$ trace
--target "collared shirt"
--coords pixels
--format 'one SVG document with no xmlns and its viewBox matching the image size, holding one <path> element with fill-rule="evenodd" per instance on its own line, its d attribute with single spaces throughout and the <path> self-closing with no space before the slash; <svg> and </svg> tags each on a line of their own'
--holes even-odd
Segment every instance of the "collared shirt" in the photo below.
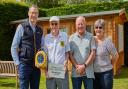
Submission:
<svg viewBox="0 0 128 89">
<path fill-rule="evenodd" d="M 18 50 L 21 38 L 23 36 L 24 30 L 21 24 L 19 24 L 16 30 L 13 40 L 11 47 L 11 54 L 15 64 L 18 65 L 20 64 L 19 59 Z M 35 30 L 34 26 L 31 26 L 33 25 L 29 22 L 31 27 L 33 30 L 34 33 L 35 31 Z M 43 37 L 42 35 L 42 39 L 45 39 Z M 43 40 L 41 44 L 43 45 Z"/>
<path fill-rule="evenodd" d="M 69 39 L 71 51 L 73 54 L 73 56 L 75 60 L 78 64 L 84 64 L 85 62 L 88 58 L 90 56 L 91 50 L 96 49 L 95 42 L 94 38 L 92 34 L 88 32 L 86 32 L 82 38 L 77 34 L 79 33 L 75 33 L 71 35 Z M 76 71 L 75 67 L 73 65 L 72 73 L 72 77 L 74 77 L 87 76 L 89 78 L 94 78 L 93 63 L 89 65 L 88 66 L 86 69 L 86 73 L 83 75 L 79 75 Z"/>
<path fill-rule="evenodd" d="M 34 27 L 30 21 L 29 22 L 29 23 L 33 31 L 34 32 L 35 32 L 36 24 Z"/>
<path fill-rule="evenodd" d="M 45 45 L 48 51 L 48 62 L 51 63 L 60 64 L 64 64 L 65 59 L 66 61 L 66 57 L 65 53 L 69 51 L 70 51 L 70 47 L 68 41 L 68 37 L 66 33 L 64 32 L 59 32 L 59 35 L 55 38 L 51 33 L 46 36 L 45 39 Z"/>
</svg>

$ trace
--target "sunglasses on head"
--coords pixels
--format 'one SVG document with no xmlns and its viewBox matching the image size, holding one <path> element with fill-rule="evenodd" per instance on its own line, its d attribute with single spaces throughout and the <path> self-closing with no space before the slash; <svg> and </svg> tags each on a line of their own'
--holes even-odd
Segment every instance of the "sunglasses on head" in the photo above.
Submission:
<svg viewBox="0 0 128 89">
<path fill-rule="evenodd" d="M 98 26 L 94 28 L 97 29 L 99 28 L 100 29 L 104 28 L 100 26 L 98 27 Z"/>
<path fill-rule="evenodd" d="M 51 23 L 51 25 L 58 25 L 58 23 Z"/>
</svg>

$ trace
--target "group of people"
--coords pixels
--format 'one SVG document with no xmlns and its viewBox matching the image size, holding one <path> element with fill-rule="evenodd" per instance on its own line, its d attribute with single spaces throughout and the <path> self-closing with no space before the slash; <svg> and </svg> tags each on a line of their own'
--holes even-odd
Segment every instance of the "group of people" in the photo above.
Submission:
<svg viewBox="0 0 128 89">
<path fill-rule="evenodd" d="M 77 17 L 75 22 L 76 32 L 74 33 L 69 37 L 68 36 L 65 32 L 61 32 L 59 29 L 60 23 L 60 18 L 57 16 L 53 16 L 49 19 L 49 23 L 51 31 L 49 35 L 48 33 L 44 38 L 43 31 L 37 24 L 37 21 L 39 13 L 38 7 L 36 5 L 32 5 L 29 9 L 28 14 L 28 20 L 25 22 L 18 25 L 16 32 L 14 36 L 11 48 L 11 52 L 14 62 L 17 66 L 19 74 L 20 85 L 20 89 L 32 89 L 39 89 L 40 78 L 41 74 L 40 69 L 36 67 L 34 62 L 35 58 L 35 55 L 38 51 L 39 50 L 44 47 L 47 49 L 47 59 L 48 63 L 46 71 L 46 88 L 49 89 L 69 89 L 69 78 L 67 69 L 68 61 L 69 60 L 71 61 L 72 65 L 72 70 L 71 77 L 73 89 L 81 89 L 81 86 L 83 82 L 85 88 L 88 89 L 112 89 L 113 85 L 113 66 L 116 61 L 118 58 L 118 54 L 116 49 L 111 39 L 105 36 L 105 22 L 103 19 L 99 19 L 95 21 L 94 26 L 95 36 L 92 34 L 86 31 L 86 22 L 85 17 L 81 16 Z M 52 77 L 48 76 L 52 73 L 58 73 L 57 77 Z M 51 70 L 52 68 L 56 68 L 58 70 Z M 61 76 L 64 75 L 64 77 Z"/>
</svg>

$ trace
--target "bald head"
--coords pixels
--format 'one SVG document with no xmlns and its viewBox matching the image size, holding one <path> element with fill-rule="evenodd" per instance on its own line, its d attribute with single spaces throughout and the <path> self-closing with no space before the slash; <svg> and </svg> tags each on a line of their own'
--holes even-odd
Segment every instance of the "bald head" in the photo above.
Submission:
<svg viewBox="0 0 128 89">
<path fill-rule="evenodd" d="M 76 18 L 76 22 L 80 21 L 79 20 L 85 23 L 86 22 L 85 17 L 81 16 L 80 16 Z"/>
</svg>

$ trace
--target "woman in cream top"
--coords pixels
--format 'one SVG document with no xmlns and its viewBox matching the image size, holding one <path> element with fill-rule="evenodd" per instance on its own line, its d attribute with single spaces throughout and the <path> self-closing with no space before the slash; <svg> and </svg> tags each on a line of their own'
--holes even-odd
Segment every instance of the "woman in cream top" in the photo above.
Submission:
<svg viewBox="0 0 128 89">
<path fill-rule="evenodd" d="M 96 56 L 94 60 L 94 68 L 95 76 L 94 85 L 94 89 L 112 89 L 113 85 L 113 66 L 116 61 L 118 58 L 118 54 L 116 49 L 111 39 L 107 37 L 105 37 L 105 21 L 103 19 L 99 19 L 95 22 L 94 26 L 95 32 L 96 37 L 95 35 L 96 45 Z"/>
</svg>

